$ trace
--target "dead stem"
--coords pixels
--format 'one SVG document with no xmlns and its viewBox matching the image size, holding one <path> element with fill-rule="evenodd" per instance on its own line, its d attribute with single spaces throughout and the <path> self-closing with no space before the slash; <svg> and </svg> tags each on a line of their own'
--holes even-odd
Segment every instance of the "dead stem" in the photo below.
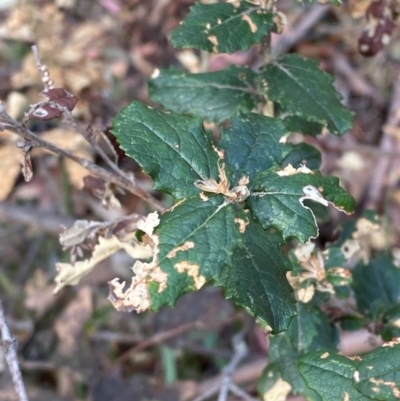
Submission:
<svg viewBox="0 0 400 401">
<path fill-rule="evenodd" d="M 12 337 L 7 324 L 2 304 L 0 300 L 0 330 L 2 338 L 1 345 L 3 351 L 10 369 L 11 375 L 14 383 L 15 389 L 18 395 L 20 401 L 28 401 L 28 399 L 19 366 L 18 361 L 16 349 L 16 340 Z"/>
<path fill-rule="evenodd" d="M 58 155 L 72 160 L 96 176 L 108 182 L 113 183 L 123 188 L 142 199 L 154 207 L 157 211 L 161 211 L 165 209 L 163 205 L 156 199 L 135 184 L 122 173 L 117 175 L 99 166 L 88 160 L 78 156 L 51 143 L 41 138 L 7 114 L 3 104 L 0 102 L 0 130 L 8 130 L 15 133 L 28 142 L 29 146 L 36 147 L 41 147 L 50 151 Z"/>
</svg>

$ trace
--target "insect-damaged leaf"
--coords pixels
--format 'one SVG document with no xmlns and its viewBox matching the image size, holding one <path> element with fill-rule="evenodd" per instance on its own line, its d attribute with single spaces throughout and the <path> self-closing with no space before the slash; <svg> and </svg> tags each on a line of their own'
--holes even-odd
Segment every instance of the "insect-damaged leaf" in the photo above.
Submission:
<svg viewBox="0 0 400 401">
<path fill-rule="evenodd" d="M 300 302 L 296 304 L 298 315 L 293 318 L 289 326 L 288 331 L 276 335 L 270 336 L 269 359 L 269 364 L 263 373 L 259 383 L 258 390 L 263 397 L 266 394 L 270 395 L 273 389 L 280 385 L 282 381 L 290 385 L 292 393 L 296 395 L 303 395 L 307 400 L 314 401 L 321 401 L 320 397 L 312 390 L 307 387 L 305 382 L 299 371 L 297 364 L 299 358 L 306 353 L 315 350 L 323 348 L 333 351 L 336 347 L 336 341 L 337 337 L 332 322 L 331 324 L 326 316 L 318 307 Z M 271 397 L 267 399 L 275 399 Z"/>
<path fill-rule="evenodd" d="M 321 401 L 321 398 L 312 390 L 308 388 L 298 369 L 297 365 L 298 359 L 301 355 L 292 345 L 286 335 L 284 333 L 270 337 L 269 354 L 268 366 L 264 370 L 259 380 L 257 389 L 262 399 L 267 400 L 281 400 L 286 398 L 278 397 L 286 387 L 290 387 L 290 393 L 297 395 L 302 395 L 309 401 Z"/>
<path fill-rule="evenodd" d="M 346 109 L 340 102 L 341 97 L 338 92 L 334 89 L 333 84 L 334 78 L 318 68 L 318 61 L 305 59 L 299 55 L 293 54 L 289 54 L 280 57 L 268 64 L 265 70 L 260 76 L 261 85 L 269 99 L 280 104 L 282 108 L 292 115 L 300 117 L 308 121 L 318 123 L 327 127 L 331 133 L 338 135 L 344 134 L 352 125 L 353 113 Z"/>
<path fill-rule="evenodd" d="M 313 171 L 301 168 L 296 171 L 289 166 L 279 172 L 274 169 L 259 173 L 250 184 L 251 195 L 247 201 L 252 213 L 261 223 L 265 229 L 273 227 L 280 231 L 285 239 L 292 236 L 303 242 L 307 242 L 310 238 L 314 238 L 318 235 L 318 231 L 313 213 L 309 208 L 304 207 L 302 202 L 306 199 L 314 200 L 326 206 L 330 203 L 340 210 L 350 214 L 354 210 L 355 199 L 339 186 L 339 179 L 335 177 L 325 177 L 317 170 Z"/>
<path fill-rule="evenodd" d="M 393 342 L 388 342 L 381 347 L 361 357 L 362 360 L 359 363 L 359 381 L 356 380 L 356 388 L 365 395 L 375 400 L 380 400 L 394 401 L 400 399 L 400 344 L 398 340 Z"/>
<path fill-rule="evenodd" d="M 292 145 L 281 143 L 280 138 L 286 139 L 287 131 L 281 121 L 274 118 L 268 117 L 253 113 L 241 114 L 234 119 L 231 126 L 227 129 L 222 129 L 221 135 L 221 139 L 218 145 L 221 149 L 225 150 L 225 160 L 228 166 L 233 171 L 232 184 L 236 185 L 239 179 L 244 176 L 248 176 L 252 180 L 256 174 L 269 168 L 274 164 L 279 164 L 289 154 L 292 149 Z"/>
<path fill-rule="evenodd" d="M 61 117 L 63 114 L 63 109 L 70 111 L 72 111 L 78 101 L 78 98 L 62 88 L 53 88 L 42 92 L 42 96 L 43 95 L 48 98 L 48 101 L 40 103 L 29 112 L 28 115 L 31 118 L 44 121 L 53 119 Z"/>
<path fill-rule="evenodd" d="M 150 251 L 133 240 L 129 242 L 120 240 L 114 235 L 108 238 L 99 237 L 98 243 L 94 248 L 92 255 L 89 259 L 79 261 L 73 264 L 67 263 L 57 263 L 56 268 L 57 266 L 58 273 L 55 279 L 57 285 L 53 293 L 58 293 L 65 285 L 74 285 L 78 284 L 80 280 L 94 269 L 98 263 L 119 251 L 119 250 L 124 249 L 133 258 L 147 258 L 152 256 Z"/>
<path fill-rule="evenodd" d="M 175 70 L 161 70 L 159 75 L 149 80 L 149 89 L 151 98 L 167 109 L 184 114 L 199 115 L 204 119 L 218 124 L 227 119 L 231 118 L 239 111 L 248 112 L 255 107 L 255 98 L 257 94 L 254 87 L 256 75 L 251 69 L 232 66 L 224 70 L 205 73 L 186 73 Z"/>
<path fill-rule="evenodd" d="M 288 261 L 280 248 L 283 243 L 281 236 L 275 233 L 265 231 L 258 223 L 252 222 L 246 228 L 244 235 L 244 247 L 236 249 L 233 258 L 233 265 L 224 267 L 216 284 L 224 287 L 226 295 L 233 298 L 237 303 L 245 307 L 261 320 L 267 323 L 277 332 L 286 330 L 292 317 L 296 314 L 295 301 L 293 291 L 286 278 L 286 273 L 290 268 Z"/>
<path fill-rule="evenodd" d="M 150 286 L 151 302 L 151 308 L 155 310 L 164 304 L 173 305 L 179 296 L 188 291 L 198 289 L 208 281 L 217 279 L 223 266 L 232 264 L 232 259 L 235 248 L 243 246 L 243 231 L 248 222 L 248 218 L 242 208 L 233 204 L 227 204 L 222 195 L 208 197 L 194 196 L 179 203 L 170 210 L 164 213 L 159 226 L 154 234 L 159 237 L 159 251 L 157 257 L 158 265 L 168 276 L 167 287 L 162 291 L 156 286 Z"/>
<path fill-rule="evenodd" d="M 174 113 L 163 113 L 148 107 L 138 102 L 133 102 L 119 113 L 113 120 L 113 127 L 112 132 L 116 137 L 122 149 L 139 163 L 145 172 L 149 174 L 154 180 L 154 189 L 168 193 L 177 198 L 181 198 L 197 194 L 201 191 L 194 185 L 195 180 L 218 179 L 218 157 L 213 148 L 211 136 L 204 128 L 201 118 L 187 117 Z"/>
<path fill-rule="evenodd" d="M 124 289 L 125 283 L 119 283 L 118 279 L 110 282 L 110 293 L 109 298 L 118 310 L 142 312 L 149 309 L 157 310 L 164 305 L 173 305 L 181 295 L 189 291 L 200 289 L 206 282 L 216 279 L 222 267 L 226 264 L 232 265 L 232 256 L 235 248 L 243 244 L 243 231 L 247 223 L 247 216 L 241 207 L 232 203 L 227 203 L 224 197 L 220 195 L 209 197 L 202 194 L 182 200 L 161 216 L 160 222 L 153 233 L 146 234 L 150 237 L 144 237 L 146 243 L 151 242 L 154 246 L 153 260 L 147 264 L 137 261 L 133 267 L 134 274 L 129 288 Z"/>
<path fill-rule="evenodd" d="M 385 345 L 363 356 L 350 359 L 342 355 L 323 351 L 317 351 L 304 355 L 299 362 L 299 369 L 308 386 L 320 395 L 322 401 L 333 401 L 345 399 L 360 401 L 374 400 L 385 401 L 394 401 L 400 399 L 400 344 L 393 342 Z"/>
<path fill-rule="evenodd" d="M 274 25 L 272 12 L 250 3 L 246 1 L 237 1 L 229 3 L 224 3 L 206 4 L 196 3 L 190 10 L 190 12 L 180 25 L 171 33 L 171 41 L 174 47 L 181 48 L 189 47 L 198 48 L 209 52 L 220 53 L 232 53 L 239 50 L 247 50 L 252 44 L 260 42 L 264 36 L 270 33 Z"/>
<path fill-rule="evenodd" d="M 163 215 L 159 228 L 155 230 L 159 238 L 159 267 L 168 274 L 167 288 L 161 292 L 156 288 L 150 288 L 153 309 L 157 309 L 163 304 L 173 304 L 179 296 L 188 291 L 200 288 L 204 283 L 213 280 L 216 285 L 224 287 L 227 295 L 272 327 L 275 332 L 285 330 L 296 312 L 292 290 L 286 279 L 286 272 L 289 268 L 288 262 L 280 248 L 283 241 L 279 235 L 265 232 L 260 225 L 254 222 L 250 223 L 247 215 L 240 206 L 226 203 L 222 196 L 213 196 L 206 200 L 195 197 L 188 199 Z"/>
<path fill-rule="evenodd" d="M 357 368 L 357 363 L 342 355 L 339 355 L 325 351 L 316 351 L 307 354 L 302 357 L 299 362 L 299 370 L 309 388 L 313 389 L 320 396 L 322 401 L 334 401 L 347 399 L 357 401 L 366 401 L 371 399 L 363 396 L 354 386 L 353 378 Z"/>
</svg>

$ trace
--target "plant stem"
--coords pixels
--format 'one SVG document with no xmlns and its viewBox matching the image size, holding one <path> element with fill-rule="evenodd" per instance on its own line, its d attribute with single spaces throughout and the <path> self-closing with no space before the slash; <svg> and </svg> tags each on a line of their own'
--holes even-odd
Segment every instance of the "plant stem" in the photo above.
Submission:
<svg viewBox="0 0 400 401">
<path fill-rule="evenodd" d="M 0 103 L 0 130 L 4 130 L 6 129 L 18 135 L 27 141 L 30 146 L 45 148 L 51 152 L 69 159 L 72 160 L 96 176 L 108 182 L 114 183 L 139 197 L 152 206 L 158 211 L 162 211 L 166 208 L 160 202 L 130 180 L 122 173 L 117 175 L 101 167 L 86 159 L 79 157 L 74 154 L 55 145 L 39 137 L 10 116 L 7 113 L 2 103 Z"/>
<path fill-rule="evenodd" d="M 2 304 L 0 300 L 0 329 L 2 337 L 1 345 L 8 363 L 14 384 L 17 393 L 20 401 L 28 401 L 28 398 L 18 363 L 17 355 L 16 350 L 16 340 L 12 337 L 7 324 Z"/>
</svg>

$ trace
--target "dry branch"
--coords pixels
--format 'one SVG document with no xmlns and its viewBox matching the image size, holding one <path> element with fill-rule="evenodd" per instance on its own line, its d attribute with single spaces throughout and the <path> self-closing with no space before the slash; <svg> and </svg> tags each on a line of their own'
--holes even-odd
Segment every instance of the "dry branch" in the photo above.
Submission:
<svg viewBox="0 0 400 401">
<path fill-rule="evenodd" d="M 7 324 L 2 304 L 0 300 L 0 329 L 2 337 L 1 345 L 7 361 L 9 367 L 16 391 L 18 395 L 20 401 L 28 401 L 28 399 L 19 366 L 18 361 L 16 349 L 16 340 L 12 337 Z"/>
<path fill-rule="evenodd" d="M 156 210 L 160 211 L 164 210 L 164 206 L 157 200 L 122 174 L 117 175 L 95 164 L 88 160 L 78 156 L 68 151 L 58 147 L 51 143 L 41 138 L 10 116 L 6 111 L 4 105 L 0 102 L 0 130 L 8 130 L 20 136 L 25 142 L 22 146 L 39 147 L 49 150 L 51 152 L 74 161 L 94 175 L 108 182 L 113 183 L 123 188 L 142 199 L 146 202 L 153 206 Z"/>
</svg>

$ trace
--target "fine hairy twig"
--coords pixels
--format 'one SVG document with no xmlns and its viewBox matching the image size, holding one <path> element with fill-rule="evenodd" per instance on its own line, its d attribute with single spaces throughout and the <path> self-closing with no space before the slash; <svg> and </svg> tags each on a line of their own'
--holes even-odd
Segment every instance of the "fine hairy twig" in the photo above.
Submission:
<svg viewBox="0 0 400 401">
<path fill-rule="evenodd" d="M 148 203 L 153 206 L 156 210 L 160 211 L 164 210 L 164 206 L 161 203 L 131 181 L 121 175 L 118 176 L 91 162 L 91 161 L 75 155 L 67 150 L 61 148 L 41 138 L 7 114 L 3 104 L 0 104 L 0 130 L 2 131 L 6 129 L 18 135 L 29 142 L 29 146 L 36 147 L 40 147 L 58 155 L 74 161 L 96 176 L 121 187 L 134 194 Z"/>
<path fill-rule="evenodd" d="M 4 105 L 0 103 L 0 132 L 6 129 L 20 136 L 25 141 L 22 145 L 25 154 L 33 147 L 41 147 L 50 151 L 58 155 L 72 160 L 96 176 L 108 182 L 121 187 L 144 200 L 151 205 L 158 211 L 166 209 L 160 202 L 136 184 L 133 179 L 121 170 L 117 166 L 98 145 L 91 130 L 86 130 L 78 124 L 72 116 L 71 111 L 66 107 L 53 102 L 52 107 L 57 108 L 62 112 L 65 119 L 70 124 L 89 142 L 105 161 L 112 170 L 111 172 L 97 165 L 89 160 L 80 157 L 41 138 L 9 115 L 6 111 Z M 51 80 L 46 66 L 42 64 L 39 57 L 37 46 L 32 46 L 32 50 L 35 56 L 38 69 L 41 74 L 44 87 L 44 93 L 53 87 L 53 83 Z M 38 105 L 33 105 L 33 109 Z"/>
<path fill-rule="evenodd" d="M 164 210 L 164 206 L 161 203 L 131 181 L 124 177 L 112 173 L 84 158 L 74 155 L 73 153 L 59 147 L 41 138 L 7 114 L 3 104 L 0 104 L 0 131 L 6 130 L 6 129 L 18 135 L 22 138 L 29 142 L 29 146 L 36 147 L 40 147 L 58 155 L 74 161 L 96 176 L 101 178 L 108 182 L 118 185 L 142 199 L 153 206 L 156 210 L 160 211 Z"/>
<path fill-rule="evenodd" d="M 0 329 L 2 338 L 1 345 L 3 351 L 10 369 L 15 388 L 18 395 L 20 401 L 28 401 L 28 399 L 22 377 L 18 363 L 16 348 L 16 340 L 12 337 L 7 324 L 2 304 L 0 300 Z"/>
<path fill-rule="evenodd" d="M 113 183 L 125 189 L 134 194 L 153 206 L 156 210 L 160 211 L 164 210 L 164 206 L 157 200 L 145 191 L 127 179 L 112 173 L 86 159 L 82 158 L 47 141 L 41 138 L 7 114 L 3 104 L 0 103 L 0 130 L 4 130 L 6 129 L 18 135 L 29 142 L 29 146 L 45 148 L 51 152 L 69 159 L 72 160 L 96 176 L 103 179 L 107 182 Z"/>
</svg>

